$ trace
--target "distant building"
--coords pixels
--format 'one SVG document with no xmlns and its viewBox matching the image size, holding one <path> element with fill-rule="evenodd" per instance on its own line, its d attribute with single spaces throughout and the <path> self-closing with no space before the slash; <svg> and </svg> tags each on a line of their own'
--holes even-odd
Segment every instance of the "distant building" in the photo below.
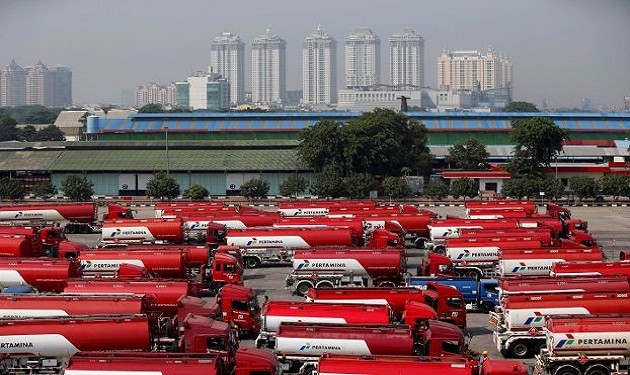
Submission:
<svg viewBox="0 0 630 375">
<path fill-rule="evenodd" d="M 52 70 L 53 76 L 53 106 L 58 107 L 68 107 L 72 106 L 72 72 L 69 68 L 59 65 Z"/>
<path fill-rule="evenodd" d="M 245 81 L 244 63 L 245 55 L 245 44 L 241 41 L 240 37 L 236 36 L 229 32 L 224 32 L 219 36 L 214 38 L 211 44 L 211 50 L 209 74 L 218 74 L 225 78 L 230 84 L 230 100 L 232 104 L 237 105 L 244 101 Z"/>
<path fill-rule="evenodd" d="M 281 104 L 285 101 L 286 91 L 286 41 L 271 32 L 268 28 L 265 33 L 259 36 L 252 41 L 252 85 L 251 102 L 259 104 Z"/>
<path fill-rule="evenodd" d="M 630 111 L 630 96 L 626 96 L 628 97 L 624 97 L 624 107 L 625 111 Z"/>
<path fill-rule="evenodd" d="M 438 57 L 438 88 L 449 88 L 452 90 L 485 90 L 499 88 L 511 88 L 512 80 L 512 65 L 506 58 L 490 49 L 484 55 L 476 51 L 456 51 L 452 53 L 445 51 Z"/>
<path fill-rule="evenodd" d="M 372 32 L 372 30 L 366 27 L 362 27 L 357 29 L 346 38 L 345 45 L 345 64 L 346 88 L 351 89 L 363 89 L 380 84 L 380 38 Z"/>
<path fill-rule="evenodd" d="M 174 83 L 167 85 L 162 85 L 152 82 L 146 85 L 141 85 L 136 88 L 136 107 L 138 108 L 148 104 L 159 104 L 165 107 L 171 107 L 176 105 L 176 88 Z"/>
<path fill-rule="evenodd" d="M 390 46 L 390 81 L 393 86 L 398 89 L 402 89 L 412 87 L 421 87 L 425 85 L 424 78 L 424 39 L 416 31 L 406 28 L 401 32 L 393 35 L 389 38 Z"/>
<path fill-rule="evenodd" d="M 315 32 L 306 37 L 302 44 L 303 50 L 302 69 L 303 73 L 302 88 L 303 93 L 302 100 L 302 104 L 312 106 L 329 105 L 337 102 L 336 61 L 336 56 L 337 42 L 328 34 L 324 33 L 320 24 Z"/>
<path fill-rule="evenodd" d="M 40 59 L 32 68 L 27 69 L 26 94 L 27 96 L 26 105 L 33 105 L 52 106 L 53 104 L 54 86 L 54 80 L 53 73 L 47 69 Z"/>
<path fill-rule="evenodd" d="M 176 88 L 177 107 L 190 108 L 194 110 L 202 109 L 213 110 L 225 110 L 230 108 L 230 90 L 231 86 L 227 79 L 222 78 L 217 74 L 208 75 L 206 74 L 200 74 L 188 77 L 186 82 L 179 82 L 175 84 Z"/>
<path fill-rule="evenodd" d="M 4 107 L 7 106 L 20 106 L 26 104 L 26 71 L 20 66 L 13 59 L 10 64 L 0 71 L 0 106 Z"/>
</svg>

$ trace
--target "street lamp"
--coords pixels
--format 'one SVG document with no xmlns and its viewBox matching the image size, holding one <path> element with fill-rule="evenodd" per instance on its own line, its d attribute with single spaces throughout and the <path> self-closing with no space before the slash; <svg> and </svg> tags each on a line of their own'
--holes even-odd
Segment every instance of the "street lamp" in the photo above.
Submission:
<svg viewBox="0 0 630 375">
<path fill-rule="evenodd" d="M 168 125 L 165 125 L 165 141 L 166 161 L 166 172 L 168 176 L 170 173 L 169 157 L 168 138 Z"/>
</svg>

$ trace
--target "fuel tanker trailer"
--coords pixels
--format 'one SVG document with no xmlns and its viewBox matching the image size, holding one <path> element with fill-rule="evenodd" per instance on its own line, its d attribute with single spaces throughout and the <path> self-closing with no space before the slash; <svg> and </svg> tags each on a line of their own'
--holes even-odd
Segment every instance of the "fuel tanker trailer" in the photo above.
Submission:
<svg viewBox="0 0 630 375">
<path fill-rule="evenodd" d="M 584 375 L 607 374 L 627 374 L 629 370 L 628 360 L 630 356 L 630 315 L 620 315 L 618 316 L 587 316 L 575 317 L 553 316 L 546 319 L 546 348 L 541 350 L 540 354 L 536 356 L 537 363 L 536 367 L 539 372 L 543 371 L 552 375 Z"/>
<path fill-rule="evenodd" d="M 226 353 L 232 359 L 238 344 L 231 329 L 227 323 L 215 321 L 211 319 L 195 315 L 189 315 L 176 327 L 152 326 L 149 317 L 142 315 L 95 315 L 47 318 L 7 319 L 0 321 L 0 337 L 3 355 L 0 361 L 0 369 L 8 374 L 29 373 L 53 373 L 60 374 L 71 356 L 79 352 L 102 351 L 139 351 L 144 352 L 155 351 L 195 353 L 206 353 L 210 351 L 218 351 Z"/>
<path fill-rule="evenodd" d="M 392 313 L 389 306 L 381 305 L 351 304 L 328 304 L 288 301 L 268 300 L 263 304 L 261 318 L 261 331 L 256 341 L 256 346 L 273 348 L 275 335 L 281 323 L 290 322 L 316 323 L 361 324 L 368 324 L 387 325 L 392 321 Z"/>
<path fill-rule="evenodd" d="M 545 344 L 545 316 L 557 314 L 570 315 L 601 314 L 630 313 L 630 300 L 627 292 L 620 293 L 610 292 L 586 292 L 582 293 L 560 292 L 556 293 L 524 294 L 505 296 L 501 302 L 501 309 L 490 313 L 491 323 L 495 324 L 493 336 L 497 349 L 506 355 L 516 358 L 530 358 L 539 351 Z"/>
<path fill-rule="evenodd" d="M 501 250 L 499 254 L 498 270 L 501 277 L 525 276 L 548 276 L 553 264 L 577 260 L 592 261 L 603 261 L 604 257 L 600 248 L 580 248 L 570 249 L 560 248 L 558 249 L 543 249 L 521 250 Z"/>
<path fill-rule="evenodd" d="M 592 292 L 630 292 L 630 284 L 626 278 L 622 276 L 600 276 L 596 277 L 572 277 L 568 278 L 548 277 L 522 278 L 507 278 L 499 280 L 499 297 L 520 294 L 531 294 L 562 293 L 571 292 L 575 293 Z"/>
<path fill-rule="evenodd" d="M 0 257 L 0 288 L 4 289 L 5 287 L 28 285 L 36 289 L 40 292 L 50 292 L 59 293 L 63 291 L 66 286 L 69 279 L 80 277 L 82 273 L 80 264 L 77 260 L 71 259 L 24 258 L 4 258 Z"/>
<path fill-rule="evenodd" d="M 319 358 L 317 375 L 380 375 L 437 374 L 460 375 L 528 375 L 528 369 L 522 362 L 511 360 L 498 360 L 486 358 L 481 362 L 472 358 L 464 356 L 421 357 L 413 356 L 357 356 L 324 354 Z"/>
<path fill-rule="evenodd" d="M 464 347 L 464 338 L 461 330 L 453 325 L 439 321 L 431 320 L 423 327 L 411 327 L 404 325 L 361 325 L 313 323 L 282 323 L 276 335 L 274 351 L 285 371 L 307 373 L 307 369 L 314 369 L 317 365 L 318 358 L 325 353 L 352 355 L 375 355 L 434 356 L 462 354 Z"/>
<path fill-rule="evenodd" d="M 398 249 L 346 249 L 325 248 L 321 249 L 304 249 L 296 250 L 293 259 L 293 271 L 286 277 L 286 285 L 295 293 L 299 295 L 306 295 L 308 289 L 314 287 L 327 288 L 349 286 L 394 286 L 403 284 L 407 278 L 404 250 Z"/>
<path fill-rule="evenodd" d="M 610 262 L 588 262 L 577 261 L 573 262 L 559 263 L 553 265 L 549 275 L 557 277 L 582 276 L 592 276 L 615 275 L 619 275 L 627 277 L 630 281 L 630 261 Z"/>
<path fill-rule="evenodd" d="M 63 203 L 25 204 L 0 206 L 0 221 L 11 222 L 29 223 L 33 224 L 50 223 L 58 224 L 63 227 L 64 233 L 92 233 L 97 230 L 100 223 L 97 213 L 98 209 L 97 203 L 91 202 L 87 203 Z M 104 220 L 124 218 L 129 218 L 133 217 L 133 212 L 127 208 L 113 203 L 108 205 Z"/>
</svg>

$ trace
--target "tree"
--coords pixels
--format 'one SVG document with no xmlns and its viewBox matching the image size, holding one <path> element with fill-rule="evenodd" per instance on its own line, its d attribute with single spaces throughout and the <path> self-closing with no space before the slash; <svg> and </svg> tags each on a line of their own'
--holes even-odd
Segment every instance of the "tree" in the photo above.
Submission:
<svg viewBox="0 0 630 375">
<path fill-rule="evenodd" d="M 383 194 L 391 199 L 400 199 L 409 197 L 411 194 L 411 190 L 405 179 L 401 177 L 395 177 L 389 176 L 384 179 L 382 183 Z"/>
<path fill-rule="evenodd" d="M 34 126 L 30 125 L 28 125 L 20 129 L 18 129 L 18 136 L 19 140 L 27 142 L 31 142 L 34 141 L 35 135 L 37 134 L 37 130 Z"/>
<path fill-rule="evenodd" d="M 49 181 L 41 181 L 31 187 L 31 193 L 36 197 L 47 199 L 56 194 L 57 194 L 57 190 L 55 186 Z"/>
<path fill-rule="evenodd" d="M 172 199 L 180 195 L 180 187 L 176 180 L 165 173 L 167 172 L 160 171 L 154 175 L 154 177 L 147 182 L 146 191 L 147 196 L 152 197 L 161 198 Z"/>
<path fill-rule="evenodd" d="M 24 186 L 22 181 L 8 178 L 4 178 L 0 179 L 0 199 L 6 199 L 15 200 L 24 198 L 25 192 Z"/>
<path fill-rule="evenodd" d="M 50 125 L 38 131 L 37 131 L 33 138 L 34 141 L 65 141 L 65 136 L 61 130 L 57 126 L 53 125 Z"/>
<path fill-rule="evenodd" d="M 595 179 L 591 177 L 577 175 L 579 176 L 573 176 L 569 178 L 569 185 L 579 199 L 590 198 L 594 198 L 597 194 L 597 184 Z"/>
<path fill-rule="evenodd" d="M 539 111 L 535 105 L 531 103 L 522 101 L 516 101 L 514 102 L 510 102 L 503 110 L 503 112 L 539 112 Z"/>
<path fill-rule="evenodd" d="M 93 183 L 86 178 L 85 176 L 81 176 L 76 174 L 67 174 L 63 179 L 60 186 L 65 195 L 72 200 L 77 201 L 89 201 L 94 193 L 93 188 Z"/>
<path fill-rule="evenodd" d="M 373 176 L 363 173 L 353 173 L 343 178 L 343 184 L 345 192 L 345 196 L 349 198 L 355 199 L 368 198 L 371 191 L 376 189 L 376 184 L 374 180 Z"/>
<path fill-rule="evenodd" d="M 557 179 L 546 176 L 520 176 L 516 177 L 513 177 L 503 183 L 501 194 L 513 198 L 522 198 L 524 197 L 533 198 L 540 197 L 539 192 L 544 192 L 546 197 L 549 199 L 556 199 L 562 196 L 564 189 L 564 185 Z"/>
<path fill-rule="evenodd" d="M 326 165 L 332 165 L 345 170 L 344 146 L 345 142 L 341 123 L 330 120 L 323 120 L 316 123 L 314 126 L 305 128 L 299 133 L 300 143 L 298 147 L 298 155 L 302 161 L 307 164 L 317 172 L 322 171 Z"/>
<path fill-rule="evenodd" d="M 310 190 L 311 194 L 323 197 L 337 198 L 345 195 L 345 192 L 343 184 L 343 176 L 338 169 L 331 165 L 326 165 L 320 173 L 316 173 Z"/>
<path fill-rule="evenodd" d="M 486 149 L 485 145 L 478 140 L 473 138 L 471 138 L 464 142 L 459 142 L 453 145 L 455 146 L 449 148 L 449 153 L 445 159 L 447 163 L 451 164 L 456 168 L 467 170 L 483 170 L 488 169 L 488 159 L 490 155 Z"/>
<path fill-rule="evenodd" d="M 428 183 L 424 186 L 424 194 L 430 198 L 435 199 L 442 199 L 448 196 L 449 192 L 449 188 L 445 183 L 441 181 L 437 181 L 433 180 Z"/>
<path fill-rule="evenodd" d="M 547 199 L 552 199 L 556 200 L 562 197 L 564 193 L 565 188 L 561 181 L 554 177 L 548 176 L 544 176 L 541 180 L 540 185 Z"/>
<path fill-rule="evenodd" d="M 209 192 L 204 186 L 197 184 L 193 184 L 186 189 L 184 193 L 184 196 L 189 198 L 193 200 L 202 200 L 207 197 L 209 196 Z"/>
<path fill-rule="evenodd" d="M 10 141 L 17 140 L 18 138 L 17 122 L 14 118 L 10 117 L 4 117 L 0 119 L 0 141 Z"/>
<path fill-rule="evenodd" d="M 161 104 L 151 103 L 143 106 L 138 109 L 138 113 L 162 113 L 165 111 L 164 110 Z"/>
<path fill-rule="evenodd" d="M 613 199 L 616 200 L 622 196 L 630 197 L 630 176 L 624 175 L 616 175 L 607 173 L 600 177 L 597 182 L 599 187 L 604 195 L 609 195 L 613 196 Z"/>
<path fill-rule="evenodd" d="M 282 182 L 280 186 L 280 194 L 283 196 L 294 197 L 303 192 L 307 189 L 308 185 L 308 181 L 303 177 L 296 174 L 291 176 Z"/>
<path fill-rule="evenodd" d="M 513 157 L 508 166 L 508 171 L 516 175 L 523 174 L 534 174 L 541 175 L 541 167 L 549 167 L 551 163 L 555 158 L 563 149 L 563 141 L 567 136 L 567 132 L 556 125 L 550 118 L 533 118 L 518 120 L 515 123 L 509 135 L 511 141 L 515 143 L 515 149 Z"/>
<path fill-rule="evenodd" d="M 478 195 L 479 191 L 478 184 L 474 179 L 468 178 L 458 178 L 453 181 L 451 185 L 451 195 L 456 198 L 463 197 L 474 197 Z"/>
<path fill-rule="evenodd" d="M 33 106 L 28 106 L 25 110 L 21 123 L 26 124 L 53 124 L 61 112 L 61 108 L 49 108 L 38 105 Z"/>
<path fill-rule="evenodd" d="M 247 181 L 242 184 L 240 189 L 243 196 L 249 200 L 254 199 L 261 199 L 265 198 L 268 194 L 270 187 L 269 182 L 261 179 L 255 179 L 255 178 Z"/>
</svg>

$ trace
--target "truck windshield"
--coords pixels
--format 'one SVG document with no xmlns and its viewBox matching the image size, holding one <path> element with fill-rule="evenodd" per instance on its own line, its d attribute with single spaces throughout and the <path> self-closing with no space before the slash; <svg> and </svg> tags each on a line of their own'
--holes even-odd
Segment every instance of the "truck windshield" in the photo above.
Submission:
<svg viewBox="0 0 630 375">
<path fill-rule="evenodd" d="M 443 352 L 453 353 L 457 354 L 461 354 L 462 353 L 462 349 L 460 343 L 457 341 L 444 341 L 442 344 L 442 348 Z"/>
</svg>

